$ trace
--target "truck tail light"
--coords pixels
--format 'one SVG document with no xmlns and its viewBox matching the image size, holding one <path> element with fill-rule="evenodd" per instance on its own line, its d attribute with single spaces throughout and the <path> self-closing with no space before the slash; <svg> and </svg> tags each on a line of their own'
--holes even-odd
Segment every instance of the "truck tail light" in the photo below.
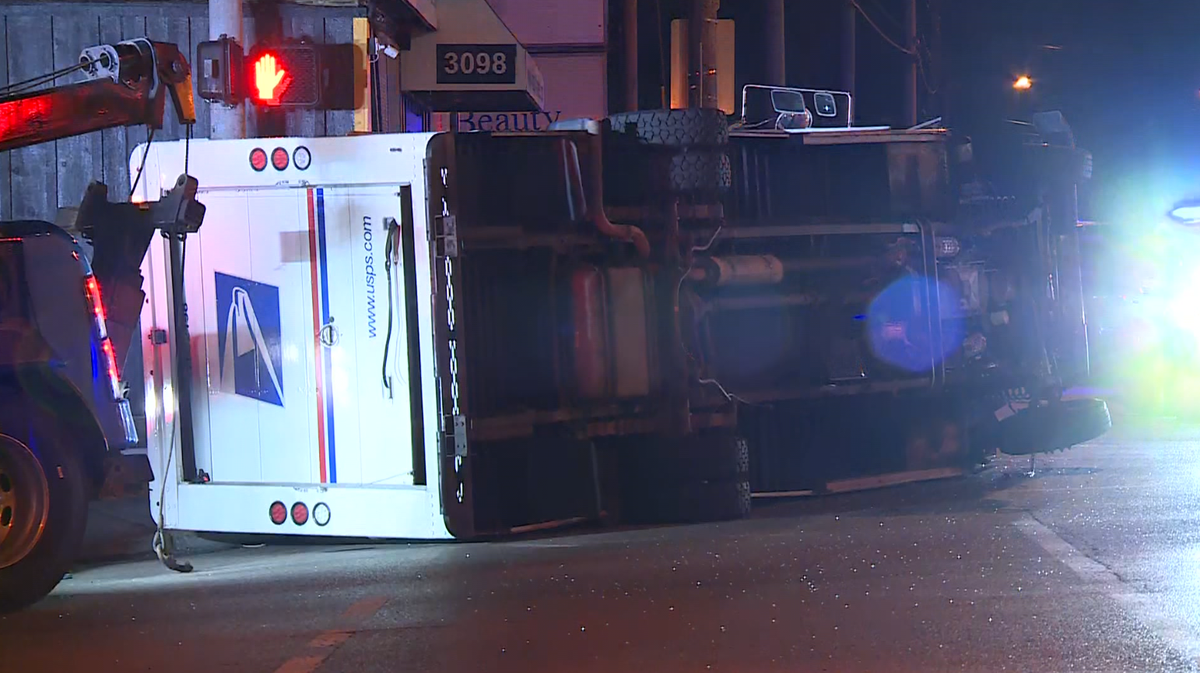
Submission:
<svg viewBox="0 0 1200 673">
<path fill-rule="evenodd" d="M 93 315 L 99 338 L 103 339 L 107 339 L 106 310 L 104 306 L 103 301 L 98 282 L 94 276 L 88 276 L 85 283 L 89 307 Z"/>
<path fill-rule="evenodd" d="M 123 397 L 122 388 L 115 349 L 107 333 L 106 312 L 100 287 L 98 282 L 94 276 L 89 275 L 85 281 L 86 296 L 90 310 L 93 316 L 97 337 L 100 341 L 101 365 L 108 377 L 112 395 L 115 400 L 119 400 Z"/>
</svg>

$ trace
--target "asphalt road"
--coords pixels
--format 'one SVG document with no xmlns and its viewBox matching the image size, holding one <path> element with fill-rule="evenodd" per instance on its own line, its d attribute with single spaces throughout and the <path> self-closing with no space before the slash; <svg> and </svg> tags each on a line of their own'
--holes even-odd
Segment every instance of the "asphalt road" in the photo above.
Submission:
<svg viewBox="0 0 1200 673">
<path fill-rule="evenodd" d="M 1106 440 L 1044 460 L 1036 478 L 1024 476 L 1025 461 L 1012 461 L 970 478 L 821 500 L 780 503 L 759 508 L 751 520 L 725 524 L 606 532 L 480 544 L 238 549 L 195 557 L 196 572 L 179 576 L 149 561 L 85 569 L 31 611 L 0 619 L 0 660 L 4 671 L 330 672 L 441 671 L 459 672 L 798 671 L 1021 671 L 1193 671 L 1200 658 L 1200 432 Z"/>
</svg>

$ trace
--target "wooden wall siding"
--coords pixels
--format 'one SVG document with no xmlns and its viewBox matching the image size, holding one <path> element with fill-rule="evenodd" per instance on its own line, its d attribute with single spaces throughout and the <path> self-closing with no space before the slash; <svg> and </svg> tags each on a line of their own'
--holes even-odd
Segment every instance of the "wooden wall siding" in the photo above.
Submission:
<svg viewBox="0 0 1200 673">
<path fill-rule="evenodd" d="M 207 4 L 190 2 L 131 2 L 127 3 L 37 2 L 0 5 L 0 24 L 4 38 L 0 44 L 0 87 L 35 77 L 75 63 L 82 48 L 140 37 L 178 44 L 190 61 L 194 60 L 196 44 L 208 39 Z M 77 206 L 88 184 L 96 179 L 108 185 L 111 199 L 129 198 L 129 159 L 132 149 L 148 137 L 144 127 L 112 129 L 0 154 L 0 219 L 37 219 L 54 221 L 58 208 Z M 353 41 L 352 18 L 361 14 L 356 8 L 281 7 L 284 37 L 307 37 L 316 42 L 345 43 Z M 287 134 L 306 136 L 343 135 L 353 131 L 353 111 L 302 111 L 287 113 Z M 185 135 L 168 102 L 165 126 L 155 133 L 155 140 L 179 140 Z M 197 100 L 197 120 L 192 137 L 207 138 L 210 130 L 210 104 Z M 247 49 L 254 39 L 254 21 L 248 17 L 245 22 Z M 255 133 L 254 112 L 249 112 L 248 133 Z M 59 84 L 79 81 L 69 76 L 60 80 Z"/>
</svg>

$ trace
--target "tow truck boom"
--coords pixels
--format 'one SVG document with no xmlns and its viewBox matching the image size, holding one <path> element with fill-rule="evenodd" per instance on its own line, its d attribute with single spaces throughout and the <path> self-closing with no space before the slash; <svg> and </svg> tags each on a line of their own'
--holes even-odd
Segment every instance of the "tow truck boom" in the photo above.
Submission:
<svg viewBox="0 0 1200 673">
<path fill-rule="evenodd" d="M 93 181 L 86 190 L 71 229 L 91 243 L 90 260 L 78 240 L 47 221 L 0 222 L 0 266 L 11 269 L 11 282 L 0 288 L 0 322 L 22 348 L 0 348 L 0 479 L 10 484 L 18 473 L 25 490 L 11 492 L 17 517 L 0 518 L 0 612 L 27 606 L 53 589 L 68 568 L 85 526 L 87 494 L 97 490 L 104 477 L 104 464 L 113 452 L 131 446 L 139 437 L 121 375 L 144 298 L 141 263 L 157 232 L 167 238 L 171 257 L 171 299 L 179 324 L 173 347 L 185 351 L 174 366 L 180 381 L 191 378 L 183 298 L 183 238 L 199 229 L 206 209 L 196 199 L 198 181 L 185 174 L 169 190 L 156 184 L 154 200 L 111 202 L 106 185 Z M 189 64 L 176 46 L 143 38 L 84 49 L 77 64 L 0 89 L 0 152 L 115 127 L 143 125 L 161 129 L 168 96 L 179 123 L 190 126 L 196 119 Z M 57 78 L 82 72 L 85 82 L 50 87 Z M 184 412 L 182 425 L 189 434 L 189 412 Z M 186 391 L 181 392 L 180 402 L 191 403 Z M 13 438 L 34 438 L 32 445 Z"/>
<path fill-rule="evenodd" d="M 138 125 L 161 128 L 165 111 L 165 95 L 170 97 L 180 124 L 193 124 L 196 119 L 190 72 L 187 61 L 176 46 L 142 38 L 111 45 L 99 45 L 85 49 L 81 54 L 79 64 L 62 72 L 82 71 L 88 81 L 31 91 L 22 89 L 12 92 L 19 84 L 0 94 L 0 152 L 114 127 Z"/>
</svg>

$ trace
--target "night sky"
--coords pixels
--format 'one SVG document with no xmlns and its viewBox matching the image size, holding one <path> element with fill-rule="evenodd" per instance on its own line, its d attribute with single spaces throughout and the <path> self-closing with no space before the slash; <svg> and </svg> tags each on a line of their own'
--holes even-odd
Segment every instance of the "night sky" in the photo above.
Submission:
<svg viewBox="0 0 1200 673">
<path fill-rule="evenodd" d="M 944 28 L 951 120 L 974 133 L 985 133 L 995 121 L 994 110 L 1030 107 L 1062 109 L 1075 129 L 1078 143 L 1095 153 L 1096 179 L 1090 191 L 1093 215 L 1116 226 L 1137 226 L 1161 213 L 1183 192 L 1200 192 L 1200 2 L 1193 0 L 1009 0 L 962 0 L 947 2 Z M 1021 104 L 1008 83 L 1020 71 L 1035 77 L 1032 100 Z M 1043 49 L 1041 45 L 1060 46 L 1059 50 Z"/>
<path fill-rule="evenodd" d="M 1028 118 L 1034 109 L 1061 109 L 1075 130 L 1078 143 L 1094 152 L 1096 178 L 1087 193 L 1090 215 L 1116 225 L 1133 226 L 1160 213 L 1184 192 L 1200 193 L 1200 0 L 919 0 L 926 75 L 922 82 L 923 118 L 941 114 L 954 129 L 970 134 L 981 147 L 1013 127 L 1005 119 Z M 831 0 L 787 0 L 788 83 L 793 86 L 836 88 L 841 85 L 840 52 L 843 36 L 838 18 L 839 3 Z M 858 20 L 858 123 L 901 123 L 904 56 L 885 43 L 864 20 Z M 763 72 L 760 41 L 752 39 L 762 25 L 761 0 L 724 0 L 721 15 L 738 21 L 738 88 Z M 859 0 L 861 6 L 893 39 L 902 40 L 902 0 Z M 1018 96 L 1011 87 L 1012 79 L 1025 72 L 1036 81 L 1033 89 Z M 932 18 L 941 18 L 941 50 Z"/>
</svg>

